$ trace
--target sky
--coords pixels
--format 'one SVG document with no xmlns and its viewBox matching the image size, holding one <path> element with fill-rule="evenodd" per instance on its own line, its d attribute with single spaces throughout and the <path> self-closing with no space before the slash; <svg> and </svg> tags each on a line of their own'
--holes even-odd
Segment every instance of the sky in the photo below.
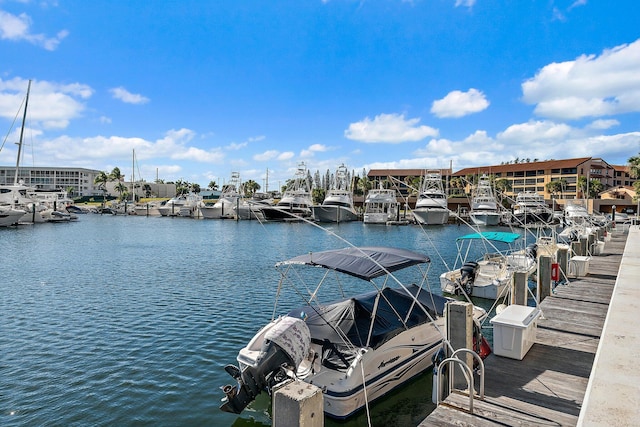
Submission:
<svg viewBox="0 0 640 427">
<path fill-rule="evenodd" d="M 331 0 L 88 0 L 0 0 L 0 166 L 15 166 L 27 83 L 32 80 L 23 140 L 22 166 L 91 168 L 108 172 L 117 166 L 128 180 L 181 180 L 207 187 L 212 180 L 222 185 L 237 171 L 243 181 L 254 180 L 265 190 L 278 188 L 292 176 L 301 161 L 313 172 L 333 171 L 342 163 L 357 174 L 380 168 L 468 168 L 526 159 L 547 160 L 599 156 L 612 165 L 623 165 L 640 151 L 640 13 L 637 0 Z"/>
</svg>

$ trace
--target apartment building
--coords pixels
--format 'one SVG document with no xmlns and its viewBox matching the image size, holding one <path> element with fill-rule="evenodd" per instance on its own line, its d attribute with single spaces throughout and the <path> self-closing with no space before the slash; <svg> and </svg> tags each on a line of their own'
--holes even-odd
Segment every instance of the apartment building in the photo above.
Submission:
<svg viewBox="0 0 640 427">
<path fill-rule="evenodd" d="M 18 182 L 22 181 L 26 185 L 42 191 L 52 191 L 69 190 L 70 197 L 91 196 L 102 195 L 102 192 L 94 183 L 95 178 L 101 171 L 82 168 L 54 167 L 20 167 L 18 171 Z M 0 185 L 9 184 L 14 184 L 16 167 L 7 167 L 0 166 Z"/>
</svg>

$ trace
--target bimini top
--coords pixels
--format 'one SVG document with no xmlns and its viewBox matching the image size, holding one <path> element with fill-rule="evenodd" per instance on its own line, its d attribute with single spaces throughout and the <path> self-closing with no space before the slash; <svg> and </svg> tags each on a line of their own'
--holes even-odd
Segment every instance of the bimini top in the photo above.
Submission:
<svg viewBox="0 0 640 427">
<path fill-rule="evenodd" d="M 300 264 L 327 268 L 366 280 L 370 280 L 383 275 L 421 263 L 430 263 L 430 258 L 425 255 L 404 249 L 387 247 L 349 247 L 343 249 L 313 252 L 284 261 L 278 262 L 276 268 L 283 265 Z"/>
<path fill-rule="evenodd" d="M 461 240 L 482 239 L 507 243 L 512 243 L 517 240 L 521 237 L 518 233 L 500 232 L 481 232 L 479 233 L 474 233 L 462 236 L 457 238 L 457 241 Z"/>
</svg>

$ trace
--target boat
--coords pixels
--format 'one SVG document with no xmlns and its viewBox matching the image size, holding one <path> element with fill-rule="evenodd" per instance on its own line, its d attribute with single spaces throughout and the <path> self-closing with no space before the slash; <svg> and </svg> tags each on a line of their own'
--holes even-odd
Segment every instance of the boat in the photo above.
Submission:
<svg viewBox="0 0 640 427">
<path fill-rule="evenodd" d="M 399 216 L 400 212 L 399 205 L 396 199 L 396 195 L 394 190 L 390 189 L 378 188 L 380 189 L 371 189 L 367 194 L 364 204 L 363 222 L 366 224 L 386 224 L 390 221 L 394 221 L 399 220 Z"/>
<path fill-rule="evenodd" d="M 262 211 L 262 207 L 271 206 L 275 203 L 273 199 L 268 193 L 255 193 L 249 198 L 243 198 L 238 205 L 234 207 L 237 218 L 241 220 L 257 220 L 262 221 L 265 219 Z"/>
<path fill-rule="evenodd" d="M 225 395 L 221 409 L 233 413 L 241 413 L 263 390 L 268 392 L 291 376 L 319 387 L 324 395 L 324 413 L 330 417 L 344 419 L 433 366 L 432 355 L 442 347 L 445 305 L 450 299 L 429 292 L 427 285 L 428 256 L 404 249 L 387 247 L 348 247 L 341 249 L 308 253 L 275 264 L 281 274 L 278 294 L 290 308 L 295 306 L 281 286 L 291 285 L 295 294 L 303 297 L 302 305 L 272 320 L 257 332 L 237 356 L 238 366 L 228 364 L 225 369 L 237 383 L 222 386 Z M 343 291 L 356 288 L 363 280 L 372 286 L 372 291 L 345 298 Z M 294 277 L 307 282 L 315 272 L 319 283 L 310 296 L 305 283 L 298 285 Z M 392 273 L 402 270 L 402 277 L 417 275 L 411 285 L 405 286 Z M 476 307 L 473 311 L 478 322 L 487 315 L 484 309 Z M 389 283 L 398 283 L 399 287 L 389 287 Z"/>
<path fill-rule="evenodd" d="M 310 183 L 305 163 L 300 163 L 293 179 L 285 191 L 282 197 L 275 205 L 269 206 L 265 206 L 261 209 L 266 221 L 277 221 L 298 220 L 311 217 L 311 206 L 313 205 L 311 196 Z"/>
<path fill-rule="evenodd" d="M 19 209 L 14 208 L 9 205 L 2 205 L 0 208 L 0 227 L 6 227 L 18 224 L 21 219 L 26 213 L 26 211 Z"/>
<path fill-rule="evenodd" d="M 158 210 L 161 216 L 178 216 L 181 208 L 186 202 L 186 196 L 182 195 L 178 195 L 168 200 L 158 207 Z"/>
<path fill-rule="evenodd" d="M 548 224 L 552 219 L 552 212 L 546 204 L 544 197 L 536 192 L 530 191 L 517 193 L 517 195 L 513 207 L 513 222 L 517 225 L 521 226 L 537 224 Z"/>
<path fill-rule="evenodd" d="M 151 201 L 149 202 L 141 203 L 137 203 L 134 207 L 134 211 L 135 215 L 142 216 L 161 216 L 159 208 L 164 205 L 164 201 Z"/>
<path fill-rule="evenodd" d="M 236 211 L 234 210 L 239 204 L 242 197 L 240 190 L 241 182 L 239 172 L 232 172 L 230 180 L 227 184 L 223 185 L 221 193 L 217 201 L 212 205 L 206 205 L 201 208 L 203 218 L 208 219 L 236 219 Z"/>
<path fill-rule="evenodd" d="M 506 296 L 514 272 L 519 271 L 531 274 L 536 270 L 537 248 L 535 243 L 523 249 L 519 249 L 514 246 L 521 240 L 520 234 L 507 232 L 476 232 L 456 238 L 457 254 L 453 269 L 439 275 L 442 293 L 458 295 L 464 293 L 470 296 L 493 300 Z M 509 248 L 500 252 L 494 244 L 507 244 Z M 480 247 L 472 247 L 479 243 Z"/>
<path fill-rule="evenodd" d="M 484 173 L 480 178 L 473 195 L 471 205 L 470 218 L 474 225 L 485 226 L 494 226 L 500 224 L 501 215 L 498 209 L 498 205 L 493 191 L 489 177 Z"/>
<path fill-rule="evenodd" d="M 354 207 L 353 196 L 351 189 L 346 166 L 343 164 L 337 168 L 332 187 L 328 192 L 322 204 L 311 206 L 313 220 L 320 222 L 341 222 L 354 221 L 358 219 L 358 215 Z"/>
<path fill-rule="evenodd" d="M 443 188 L 441 171 L 427 171 L 423 179 L 418 197 L 413 214 L 415 220 L 418 224 L 429 225 L 436 225 L 448 223 L 450 212 L 447 205 L 447 197 Z"/>
</svg>

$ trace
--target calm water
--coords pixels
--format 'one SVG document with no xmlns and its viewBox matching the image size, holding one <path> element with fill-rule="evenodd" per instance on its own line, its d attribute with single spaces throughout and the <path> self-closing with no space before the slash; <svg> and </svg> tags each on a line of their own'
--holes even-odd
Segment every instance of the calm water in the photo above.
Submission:
<svg viewBox="0 0 640 427">
<path fill-rule="evenodd" d="M 0 425 L 166 425 L 269 426 L 268 399 L 262 398 L 240 416 L 224 413 L 217 408 L 223 395 L 219 387 L 232 381 L 222 367 L 234 362 L 238 351 L 270 317 L 278 276 L 273 266 L 277 261 L 303 253 L 347 246 L 336 235 L 305 223 L 290 224 L 115 216 L 82 215 L 76 223 L 44 224 L 0 230 L 0 245 L 3 249 L 3 274 L 0 310 L 2 317 L 0 349 Z M 430 283 L 439 292 L 438 274 L 455 261 L 455 237 L 472 231 L 464 226 L 440 226 L 424 230 L 416 226 L 366 226 L 359 222 L 328 226 L 328 230 L 356 245 L 390 245 L 421 251 L 431 255 Z M 373 425 L 415 425 L 431 411 L 431 375 L 425 375 L 372 407 Z M 367 426 L 366 418 L 362 415 L 340 426 Z"/>
</svg>

